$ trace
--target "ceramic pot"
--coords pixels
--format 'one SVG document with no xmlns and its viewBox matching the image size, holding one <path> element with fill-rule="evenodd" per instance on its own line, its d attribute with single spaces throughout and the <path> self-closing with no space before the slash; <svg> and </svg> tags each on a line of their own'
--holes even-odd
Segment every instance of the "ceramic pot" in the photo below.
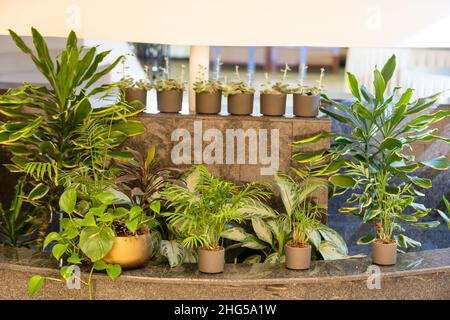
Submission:
<svg viewBox="0 0 450 320">
<path fill-rule="evenodd" d="M 319 109 L 320 103 L 320 95 L 313 96 L 294 94 L 293 97 L 293 111 L 295 116 L 304 117 L 317 117 Z"/>
<path fill-rule="evenodd" d="M 163 91 L 157 92 L 157 106 L 159 111 L 163 113 L 177 113 L 181 111 L 182 105 L 183 91 L 179 90 L 171 90 L 169 91 Z"/>
<path fill-rule="evenodd" d="M 384 243 L 378 240 L 372 243 L 372 263 L 379 265 L 395 265 L 397 256 L 397 245 L 395 241 L 388 243 Z"/>
<path fill-rule="evenodd" d="M 148 231 L 142 235 L 130 236 L 123 236 L 125 237 L 118 236 L 116 237 L 112 248 L 109 252 L 103 259 L 106 263 L 115 264 L 119 264 L 123 269 L 135 268 L 143 265 L 150 259 L 151 249 L 152 242 L 151 241 L 150 233 Z"/>
<path fill-rule="evenodd" d="M 219 273 L 223 272 L 225 263 L 225 249 L 221 247 L 220 249 L 216 250 L 208 250 L 201 248 L 198 249 L 198 267 L 200 272 L 207 273 Z"/>
<path fill-rule="evenodd" d="M 311 256 L 311 246 L 303 247 L 289 245 L 285 245 L 285 260 L 286 268 L 296 270 L 305 270 L 310 268 Z"/>
<path fill-rule="evenodd" d="M 213 93 L 206 92 L 196 93 L 195 103 L 196 105 L 196 112 L 202 114 L 217 114 L 219 113 L 221 108 L 221 103 L 222 93 L 220 90 L 219 92 Z"/>
<path fill-rule="evenodd" d="M 143 104 L 146 105 L 147 97 L 147 90 L 143 89 L 133 88 L 129 88 L 125 89 L 125 97 L 126 101 L 130 103 L 137 100 Z"/>
<path fill-rule="evenodd" d="M 272 116 L 283 116 L 285 112 L 286 106 L 286 94 L 261 94 L 260 97 L 260 111 L 263 115 Z"/>
<path fill-rule="evenodd" d="M 228 112 L 233 115 L 250 115 L 253 111 L 253 106 L 254 94 L 252 93 L 242 93 L 238 94 L 230 95 L 228 97 Z"/>
</svg>

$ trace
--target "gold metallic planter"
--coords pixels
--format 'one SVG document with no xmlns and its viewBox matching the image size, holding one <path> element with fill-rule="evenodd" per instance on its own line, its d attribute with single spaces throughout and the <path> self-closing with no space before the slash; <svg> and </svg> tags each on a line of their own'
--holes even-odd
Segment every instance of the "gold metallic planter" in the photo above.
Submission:
<svg viewBox="0 0 450 320">
<path fill-rule="evenodd" d="M 150 234 L 148 231 L 147 233 L 140 235 L 124 237 L 116 237 L 113 247 L 110 251 L 103 259 L 106 263 L 117 264 L 121 265 L 124 268 L 133 268 L 138 267 L 144 264 L 149 260 L 151 251 L 151 239 Z"/>
</svg>

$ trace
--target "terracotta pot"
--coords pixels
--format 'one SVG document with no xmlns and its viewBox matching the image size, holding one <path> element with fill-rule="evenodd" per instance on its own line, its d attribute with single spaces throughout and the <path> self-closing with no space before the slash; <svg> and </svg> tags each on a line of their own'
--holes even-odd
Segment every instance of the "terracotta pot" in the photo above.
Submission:
<svg viewBox="0 0 450 320">
<path fill-rule="evenodd" d="M 196 105 L 196 112 L 202 114 L 217 114 L 219 113 L 221 108 L 221 104 L 222 92 L 221 91 L 214 93 L 204 92 L 200 93 L 196 93 L 196 99 L 195 97 Z"/>
<path fill-rule="evenodd" d="M 261 94 L 260 97 L 260 111 L 263 115 L 272 116 L 283 116 L 285 112 L 286 106 L 286 94 Z"/>
<path fill-rule="evenodd" d="M 289 245 L 285 245 L 285 260 L 286 268 L 296 270 L 302 270 L 309 269 L 311 260 L 311 246 L 309 245 L 306 247 L 301 247 Z"/>
<path fill-rule="evenodd" d="M 397 256 L 397 245 L 395 241 L 388 243 L 384 243 L 378 240 L 372 243 L 372 263 L 379 265 L 395 265 Z"/>
<path fill-rule="evenodd" d="M 129 88 L 125 89 L 125 97 L 126 101 L 130 103 L 133 101 L 137 100 L 141 102 L 142 104 L 146 105 L 147 97 L 147 90 L 143 89 L 132 88 Z"/>
<path fill-rule="evenodd" d="M 219 273 L 223 272 L 225 263 L 225 249 L 221 247 L 219 250 L 208 250 L 201 248 L 198 249 L 198 267 L 200 272 L 207 273 Z"/>
<path fill-rule="evenodd" d="M 163 113 L 177 113 L 181 111 L 182 105 L 183 91 L 179 90 L 171 90 L 169 91 L 163 91 L 157 92 L 157 106 L 159 111 Z"/>
<path fill-rule="evenodd" d="M 241 94 L 229 95 L 228 98 L 228 112 L 233 115 L 250 115 L 253 111 L 253 106 L 254 94 L 252 93 L 239 93 Z"/>
<path fill-rule="evenodd" d="M 293 94 L 293 109 L 294 115 L 301 117 L 317 117 L 320 104 L 320 95 L 314 96 L 303 95 L 297 94 Z"/>
<path fill-rule="evenodd" d="M 149 260 L 151 251 L 151 246 L 152 244 L 150 234 L 149 232 L 141 235 L 122 237 L 116 237 L 112 248 L 110 251 L 103 259 L 106 263 L 117 264 L 121 265 L 123 269 L 124 268 L 133 268 L 138 267 L 144 264 Z"/>
</svg>

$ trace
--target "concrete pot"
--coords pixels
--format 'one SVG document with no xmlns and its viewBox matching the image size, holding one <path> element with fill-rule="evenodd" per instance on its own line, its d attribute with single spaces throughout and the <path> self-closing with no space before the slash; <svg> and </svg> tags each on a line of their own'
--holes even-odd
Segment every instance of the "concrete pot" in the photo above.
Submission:
<svg viewBox="0 0 450 320">
<path fill-rule="evenodd" d="M 384 243 L 380 241 L 376 241 L 372 243 L 372 263 L 379 265 L 396 265 L 397 249 L 397 245 L 394 241 L 390 243 Z"/>
<path fill-rule="evenodd" d="M 253 111 L 253 106 L 254 94 L 252 93 L 239 93 L 241 94 L 229 95 L 228 98 L 228 112 L 233 115 L 250 115 Z"/>
<path fill-rule="evenodd" d="M 221 108 L 221 103 L 222 93 L 220 90 L 219 92 L 213 93 L 206 92 L 196 93 L 195 104 L 196 102 L 196 112 L 202 114 L 217 114 L 219 113 Z"/>
<path fill-rule="evenodd" d="M 219 273 L 223 272 L 225 263 L 225 249 L 221 247 L 219 250 L 208 250 L 201 248 L 198 249 L 198 268 L 200 272 L 213 274 L 215 273 Z"/>
<path fill-rule="evenodd" d="M 128 88 L 126 89 L 125 90 L 125 97 L 126 101 L 130 103 L 137 100 L 141 102 L 142 104 L 146 105 L 147 97 L 147 90 L 143 89 L 132 88 Z"/>
<path fill-rule="evenodd" d="M 310 268 L 311 256 L 311 244 L 306 247 L 301 247 L 289 245 L 285 245 L 285 260 L 286 268 L 296 270 L 305 270 Z"/>
<path fill-rule="evenodd" d="M 163 91 L 157 92 L 157 106 L 159 111 L 163 113 L 177 113 L 181 111 L 182 105 L 183 91 L 179 90 L 171 90 L 169 91 Z"/>
<path fill-rule="evenodd" d="M 283 116 L 285 112 L 286 106 L 286 94 L 261 94 L 260 97 L 260 111 L 263 115 L 272 116 Z"/>
<path fill-rule="evenodd" d="M 122 237 L 116 237 L 112 248 L 109 252 L 103 259 L 106 263 L 115 264 L 119 264 L 123 269 L 135 268 L 141 266 L 147 262 L 150 259 L 151 247 L 152 244 L 150 234 L 147 230 L 147 232 L 141 235 Z"/>
<path fill-rule="evenodd" d="M 318 111 L 320 104 L 320 95 L 314 96 L 303 95 L 297 94 L 293 94 L 293 111 L 295 116 L 304 117 L 318 117 Z"/>
</svg>

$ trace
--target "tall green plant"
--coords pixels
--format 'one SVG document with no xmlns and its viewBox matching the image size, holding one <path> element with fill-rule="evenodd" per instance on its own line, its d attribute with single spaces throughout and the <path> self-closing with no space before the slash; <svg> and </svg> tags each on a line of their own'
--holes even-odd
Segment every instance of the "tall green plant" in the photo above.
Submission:
<svg viewBox="0 0 450 320">
<path fill-rule="evenodd" d="M 250 216 L 249 211 L 256 215 L 260 211 L 266 209 L 259 203 L 270 195 L 264 190 L 264 186 L 255 183 L 246 185 L 241 187 L 211 175 L 204 166 L 198 164 L 185 177 L 181 184 L 172 184 L 160 193 L 167 202 L 169 212 L 161 213 L 166 217 L 169 224 L 175 231 L 184 237 L 182 244 L 188 248 L 202 247 L 209 250 L 215 250 L 222 246 L 221 239 L 227 225 L 232 221 L 239 222 Z"/>
<path fill-rule="evenodd" d="M 417 197 L 424 195 L 419 188 L 432 188 L 432 180 L 418 176 L 417 171 L 423 167 L 428 167 L 438 170 L 448 170 L 450 161 L 444 156 L 425 161 L 419 161 L 405 151 L 413 148 L 415 142 L 429 143 L 438 139 L 449 143 L 450 139 L 436 135 L 436 130 L 429 127 L 450 115 L 450 111 L 432 110 L 440 94 L 412 100 L 413 89 L 409 88 L 399 94 L 400 88 L 396 87 L 391 95 L 387 95 L 386 88 L 396 68 L 396 59 L 393 55 L 381 69 L 374 69 L 374 89 L 371 93 L 364 85 L 360 86 L 354 74 L 348 73 L 348 85 L 355 99 L 351 105 L 346 105 L 322 95 L 323 99 L 332 106 L 328 108 L 321 108 L 322 112 L 342 123 L 351 126 L 352 130 L 351 134 L 331 134 L 324 132 L 310 138 L 299 141 L 293 145 L 300 146 L 326 138 L 335 137 L 330 150 L 316 152 L 302 153 L 298 155 L 304 162 L 312 159 L 329 161 L 314 173 L 330 175 L 329 181 L 334 185 L 334 194 L 340 194 L 349 191 L 353 192 L 347 199 L 348 206 L 339 210 L 359 216 L 363 222 L 372 222 L 375 226 L 374 233 L 369 234 L 360 239 L 357 243 L 369 243 L 377 239 L 383 242 L 389 242 L 396 240 L 400 247 L 418 247 L 420 243 L 406 236 L 400 220 L 419 228 L 428 228 L 438 226 L 438 221 L 419 222 L 420 218 L 425 217 L 431 209 L 418 202 Z"/>
<path fill-rule="evenodd" d="M 31 58 L 36 67 L 49 82 L 49 88 L 42 86 L 36 86 L 26 83 L 21 88 L 8 90 L 4 95 L 0 96 L 0 112 L 9 119 L 0 123 L 0 144 L 6 146 L 12 154 L 12 164 L 5 165 L 10 171 L 25 174 L 27 181 L 26 190 L 30 190 L 26 196 L 26 200 L 36 207 L 42 214 L 42 221 L 37 246 L 41 246 L 52 213 L 58 210 L 58 201 L 72 171 L 80 171 L 80 166 L 86 169 L 95 165 L 92 155 L 98 150 L 111 156 L 124 156 L 112 150 L 118 146 L 129 136 L 144 132 L 144 126 L 138 121 L 126 119 L 144 110 L 144 106 L 138 104 L 128 105 L 117 91 L 118 84 L 95 85 L 98 80 L 110 72 L 123 59 L 119 56 L 114 62 L 105 68 L 98 67 L 110 51 L 97 52 L 97 47 L 90 48 L 78 47 L 77 38 L 74 32 L 69 33 L 66 46 L 55 61 L 51 58 L 45 40 L 37 30 L 32 28 L 34 51 L 14 32 L 10 30 L 11 37 L 20 50 Z M 101 135 L 91 135 L 101 146 L 93 144 L 93 140 L 83 140 L 80 131 L 95 128 L 103 130 Z M 113 104 L 98 108 L 92 108 L 91 99 L 96 97 L 107 99 Z"/>
</svg>

